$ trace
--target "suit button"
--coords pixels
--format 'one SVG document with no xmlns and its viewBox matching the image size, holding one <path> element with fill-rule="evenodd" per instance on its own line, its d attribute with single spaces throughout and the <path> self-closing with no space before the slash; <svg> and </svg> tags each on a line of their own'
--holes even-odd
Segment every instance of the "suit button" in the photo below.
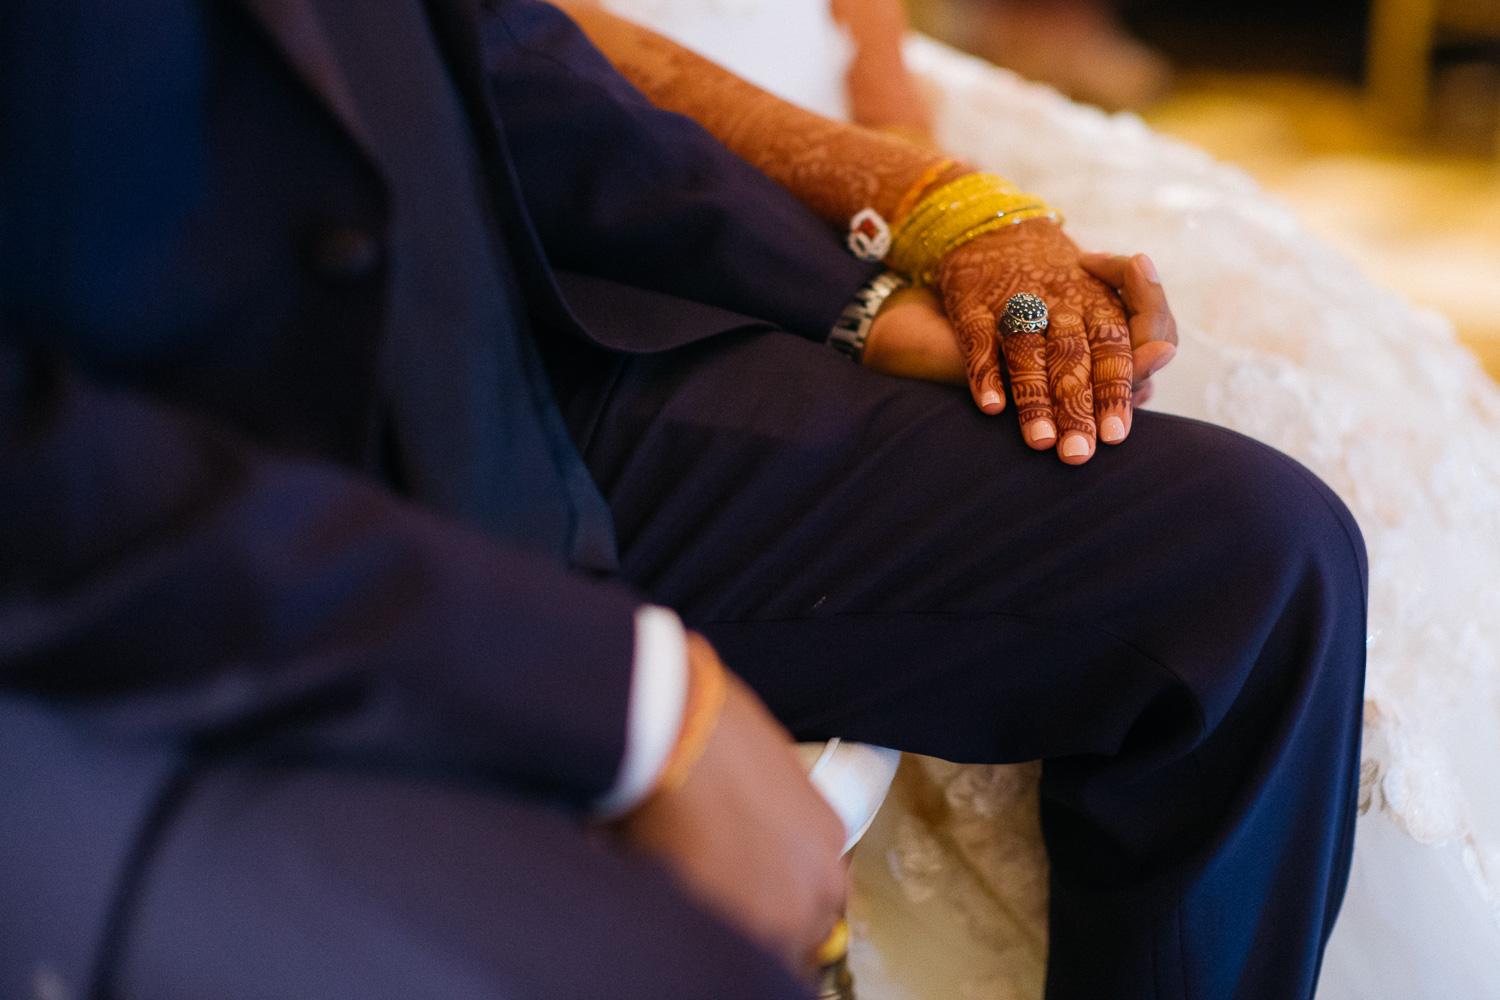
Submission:
<svg viewBox="0 0 1500 1000">
<path fill-rule="evenodd" d="M 341 225 L 328 228 L 315 237 L 312 247 L 312 264 L 315 270 L 324 277 L 342 281 L 353 281 L 368 277 L 376 271 L 381 259 L 381 246 L 375 236 L 365 229 Z"/>
</svg>

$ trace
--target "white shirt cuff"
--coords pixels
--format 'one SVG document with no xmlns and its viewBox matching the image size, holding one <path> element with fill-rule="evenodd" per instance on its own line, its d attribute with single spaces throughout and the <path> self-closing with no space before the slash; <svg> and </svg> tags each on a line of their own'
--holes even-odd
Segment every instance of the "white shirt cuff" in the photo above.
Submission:
<svg viewBox="0 0 1500 1000">
<path fill-rule="evenodd" d="M 651 792 L 669 759 L 681 730 L 688 692 L 688 656 L 685 630 L 678 616 L 667 608 L 644 604 L 635 611 L 635 637 L 624 755 L 613 787 L 595 803 L 595 812 L 604 818 L 615 818 L 631 811 Z"/>
</svg>

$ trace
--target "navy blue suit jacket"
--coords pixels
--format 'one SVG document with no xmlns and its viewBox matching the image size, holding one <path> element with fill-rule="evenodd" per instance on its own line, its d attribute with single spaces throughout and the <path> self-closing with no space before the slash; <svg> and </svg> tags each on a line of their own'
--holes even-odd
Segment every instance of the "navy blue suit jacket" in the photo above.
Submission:
<svg viewBox="0 0 1500 1000">
<path fill-rule="evenodd" d="M 28 777 L 0 730 L 0 799 L 39 808 L 33 794 L 76 803 L 63 826 L 111 831 L 94 855 L 118 860 L 145 805 L 130 806 L 119 748 L 141 753 L 140 804 L 163 774 L 194 753 L 259 750 L 505 781 L 577 803 L 609 787 L 622 752 L 635 597 L 625 586 L 568 570 L 564 554 L 530 555 L 395 492 L 376 475 L 376 372 L 381 343 L 385 190 L 364 144 L 359 116 L 316 20 L 300 0 L 10 0 L 0 8 L 0 700 L 31 705 L 102 747 L 95 780 L 111 794 L 86 795 L 83 759 L 35 761 Z M 439 46 L 463 99 L 493 208 L 538 338 L 579 339 L 624 352 L 656 351 L 739 328 L 777 327 L 819 340 L 870 270 L 845 254 L 829 228 L 687 119 L 652 108 L 556 9 L 528 0 L 429 0 Z"/>
</svg>

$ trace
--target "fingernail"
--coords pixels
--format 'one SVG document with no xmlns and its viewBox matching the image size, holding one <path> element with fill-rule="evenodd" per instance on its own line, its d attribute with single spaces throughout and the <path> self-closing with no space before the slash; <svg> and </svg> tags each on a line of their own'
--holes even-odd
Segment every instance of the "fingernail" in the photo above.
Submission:
<svg viewBox="0 0 1500 1000">
<path fill-rule="evenodd" d="M 993 390 L 990 390 L 983 393 L 980 398 L 980 407 L 986 410 L 991 407 L 1000 405 L 1002 402 L 1002 398 L 999 393 Z"/>
<path fill-rule="evenodd" d="M 1056 437 L 1056 430 L 1052 422 L 1046 419 L 1037 419 L 1027 423 L 1023 429 L 1023 434 L 1027 441 L 1034 443 L 1044 440 L 1050 440 Z"/>
<path fill-rule="evenodd" d="M 1140 268 L 1141 272 L 1146 279 L 1152 283 L 1160 284 L 1159 276 L 1154 264 L 1148 256 L 1143 254 L 1136 257 L 1140 263 Z"/>
<path fill-rule="evenodd" d="M 1100 426 L 1100 436 L 1106 443 L 1115 443 L 1123 439 L 1125 435 L 1125 427 L 1121 418 L 1111 414 L 1103 420 Z"/>
<path fill-rule="evenodd" d="M 1176 348 L 1168 343 L 1167 350 L 1161 353 L 1156 362 L 1151 368 L 1146 377 L 1150 378 L 1160 371 L 1170 362 L 1175 358 Z"/>
<path fill-rule="evenodd" d="M 1071 433 L 1064 438 L 1060 452 L 1063 457 L 1078 457 L 1087 455 L 1090 449 L 1088 441 L 1084 435 L 1076 433 Z"/>
</svg>

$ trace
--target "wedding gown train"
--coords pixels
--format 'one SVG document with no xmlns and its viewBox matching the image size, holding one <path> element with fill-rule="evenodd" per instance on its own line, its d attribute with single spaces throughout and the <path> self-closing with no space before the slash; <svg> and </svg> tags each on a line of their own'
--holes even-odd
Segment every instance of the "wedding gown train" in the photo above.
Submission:
<svg viewBox="0 0 1500 1000">
<path fill-rule="evenodd" d="M 1338 492 L 1361 524 L 1370 554 L 1369 654 L 1361 809 L 1350 889 L 1326 956 L 1318 1000 L 1500 999 L 1500 392 L 1440 316 L 1412 308 L 1304 230 L 1293 214 L 1242 172 L 1151 130 L 1133 115 L 1104 115 L 918 35 L 907 42 L 907 61 L 936 100 L 938 141 L 946 150 L 1002 174 L 1064 210 L 1073 236 L 1085 247 L 1151 254 L 1170 292 L 1182 335 L 1177 359 L 1161 376 L 1152 408 L 1212 420 L 1272 444 L 1310 467 Z M 1045 947 L 1045 857 L 1036 823 L 1036 765 L 978 767 L 908 757 L 887 803 L 855 856 L 854 963 L 862 1000 L 1040 998 Z M 608 0 L 612 9 L 656 28 L 784 97 L 835 117 L 845 113 L 842 80 L 850 45 L 828 17 L 825 0 Z"/>
</svg>

